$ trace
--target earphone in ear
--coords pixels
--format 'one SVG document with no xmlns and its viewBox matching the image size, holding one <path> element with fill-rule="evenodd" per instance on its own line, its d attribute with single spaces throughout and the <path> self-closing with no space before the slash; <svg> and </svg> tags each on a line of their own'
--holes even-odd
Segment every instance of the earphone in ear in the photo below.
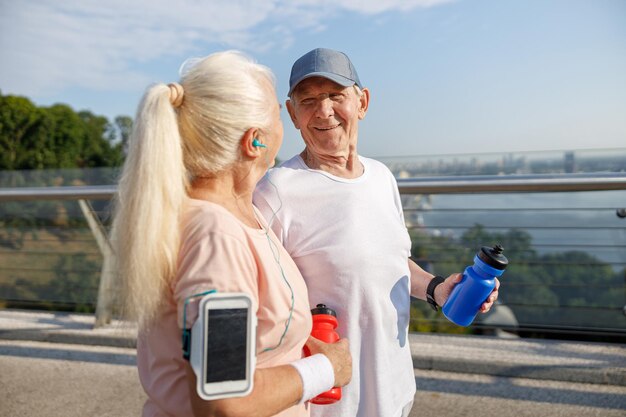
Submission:
<svg viewBox="0 0 626 417">
<path fill-rule="evenodd" d="M 258 139 L 254 138 L 252 142 L 252 145 L 256 147 L 259 147 L 266 148 L 268 147 L 264 144 L 258 141 Z"/>
</svg>

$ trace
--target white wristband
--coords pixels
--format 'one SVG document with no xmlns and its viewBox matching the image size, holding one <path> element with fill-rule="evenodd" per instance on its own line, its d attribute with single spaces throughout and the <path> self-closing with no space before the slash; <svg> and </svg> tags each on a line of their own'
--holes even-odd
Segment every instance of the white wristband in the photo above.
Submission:
<svg viewBox="0 0 626 417">
<path fill-rule="evenodd" d="M 298 372 L 302 380 L 303 388 L 303 394 L 299 404 L 309 400 L 326 391 L 333 388 L 335 379 L 334 374 L 334 370 L 330 361 L 324 354 L 319 353 L 309 357 L 303 358 L 291 363 L 291 364 Z"/>
</svg>

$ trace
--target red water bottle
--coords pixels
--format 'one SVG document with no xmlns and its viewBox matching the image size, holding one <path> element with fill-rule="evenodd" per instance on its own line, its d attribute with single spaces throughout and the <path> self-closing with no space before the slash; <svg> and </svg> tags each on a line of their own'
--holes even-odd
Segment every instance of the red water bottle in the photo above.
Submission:
<svg viewBox="0 0 626 417">
<path fill-rule="evenodd" d="M 311 310 L 313 323 L 311 335 L 317 339 L 327 343 L 333 343 L 339 340 L 339 336 L 335 330 L 338 325 L 335 311 L 327 307 L 323 304 L 318 304 L 317 307 Z M 311 403 L 318 404 L 331 404 L 341 400 L 341 387 L 335 387 L 310 400 Z M 311 355 L 309 351 L 305 346 L 305 352 L 306 356 Z"/>
</svg>

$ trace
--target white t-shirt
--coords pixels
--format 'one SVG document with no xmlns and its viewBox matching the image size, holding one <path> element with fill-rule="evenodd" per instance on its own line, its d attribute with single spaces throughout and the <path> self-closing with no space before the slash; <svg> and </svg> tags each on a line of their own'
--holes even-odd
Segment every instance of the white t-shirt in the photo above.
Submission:
<svg viewBox="0 0 626 417">
<path fill-rule="evenodd" d="M 336 311 L 339 323 L 338 334 L 349 339 L 353 363 L 352 381 L 343 389 L 341 401 L 331 405 L 312 405 L 311 416 L 338 417 L 354 416 L 365 417 L 400 417 L 403 407 L 413 400 L 415 389 L 412 359 L 407 338 L 410 310 L 410 273 L 408 267 L 411 243 L 405 224 L 396 180 L 386 166 L 375 160 L 359 157 L 365 169 L 363 175 L 355 179 L 344 179 L 319 170 L 308 169 L 300 156 L 295 156 L 277 168 L 271 170 L 257 186 L 254 201 L 299 268 L 307 284 L 311 307 L 321 303 Z"/>
</svg>

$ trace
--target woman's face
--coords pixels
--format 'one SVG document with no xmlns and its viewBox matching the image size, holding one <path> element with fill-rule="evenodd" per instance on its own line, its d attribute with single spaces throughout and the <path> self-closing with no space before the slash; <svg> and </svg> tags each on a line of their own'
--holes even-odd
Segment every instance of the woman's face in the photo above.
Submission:
<svg viewBox="0 0 626 417">
<path fill-rule="evenodd" d="M 277 100 L 276 93 L 273 86 L 269 85 L 268 88 L 268 102 L 271 103 L 272 110 L 271 123 L 268 130 L 263 135 L 261 141 L 268 147 L 264 149 L 267 152 L 266 159 L 269 163 L 269 167 L 274 166 L 275 160 L 283 140 L 283 124 L 280 116 L 281 106 Z"/>
</svg>

